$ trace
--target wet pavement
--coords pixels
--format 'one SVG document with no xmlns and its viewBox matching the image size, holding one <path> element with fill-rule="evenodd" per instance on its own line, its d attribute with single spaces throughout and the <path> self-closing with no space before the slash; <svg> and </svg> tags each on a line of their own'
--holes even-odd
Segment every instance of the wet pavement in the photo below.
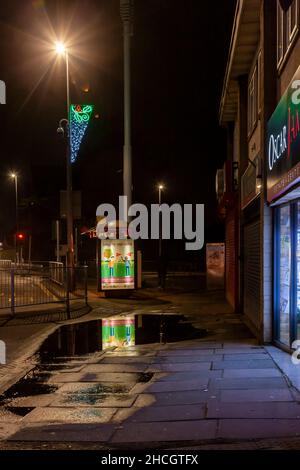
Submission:
<svg viewBox="0 0 300 470">
<path fill-rule="evenodd" d="M 300 369 L 292 364 L 290 356 L 275 348 L 258 345 L 242 322 L 240 316 L 232 314 L 220 296 L 213 294 L 215 301 L 213 307 L 208 294 L 203 294 L 196 302 L 193 294 L 187 293 L 175 298 L 167 309 L 164 303 L 160 309 L 151 307 L 153 317 L 136 319 L 135 339 L 138 344 L 125 347 L 112 346 L 102 351 L 101 322 L 97 319 L 92 322 L 62 326 L 46 339 L 32 360 L 31 371 L 0 396 L 0 448 L 151 448 L 191 448 L 199 446 L 228 445 L 273 439 L 272 447 L 285 440 L 295 440 L 300 434 L 300 395 L 297 389 L 299 383 Z M 151 334 L 145 336 L 142 326 L 146 325 Z M 171 312 L 185 313 L 171 318 Z M 162 323 L 168 327 L 161 328 Z"/>
<path fill-rule="evenodd" d="M 253 339 L 234 341 L 208 341 L 199 338 L 176 343 L 138 345 L 125 348 L 114 348 L 77 355 L 59 356 L 41 354 L 42 362 L 31 374 L 6 392 L 1 400 L 0 415 L 0 432 L 7 445 L 22 442 L 24 446 L 34 443 L 65 442 L 76 443 L 100 443 L 110 448 L 117 446 L 163 446 L 202 442 L 245 440 L 250 439 L 297 437 L 300 433 L 300 395 L 290 384 L 266 349 L 256 344 Z"/>
</svg>

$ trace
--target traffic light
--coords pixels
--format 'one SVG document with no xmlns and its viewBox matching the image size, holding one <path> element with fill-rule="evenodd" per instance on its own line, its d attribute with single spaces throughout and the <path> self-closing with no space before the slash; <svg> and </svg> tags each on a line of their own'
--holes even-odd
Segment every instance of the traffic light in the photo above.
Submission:
<svg viewBox="0 0 300 470">
<path fill-rule="evenodd" d="M 25 240 L 25 234 L 20 232 L 21 233 L 17 233 L 17 240 L 21 242 Z"/>
</svg>

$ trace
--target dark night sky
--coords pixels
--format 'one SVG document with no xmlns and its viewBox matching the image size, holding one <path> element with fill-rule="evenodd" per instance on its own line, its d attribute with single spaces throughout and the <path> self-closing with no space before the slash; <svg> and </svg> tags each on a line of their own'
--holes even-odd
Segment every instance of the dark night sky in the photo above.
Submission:
<svg viewBox="0 0 300 470">
<path fill-rule="evenodd" d="M 94 102 L 101 119 L 93 120 L 77 162 L 74 166 L 74 188 L 83 190 L 83 218 L 86 223 L 93 222 L 96 206 L 102 202 L 113 202 L 122 191 L 123 114 L 123 95 L 122 30 L 118 0 L 34 0 L 2 0 L 0 6 L 0 78 L 7 84 L 7 105 L 0 107 L 1 158 L 0 163 L 0 240 L 14 229 L 14 195 L 12 182 L 7 177 L 9 170 L 14 169 L 20 172 L 19 184 L 24 229 L 33 230 L 33 237 L 50 237 L 48 224 L 40 221 L 55 219 L 59 210 L 57 196 L 59 190 L 65 187 L 64 146 L 56 134 L 57 123 L 65 114 L 65 70 L 63 60 L 57 60 L 51 48 L 51 41 L 67 37 L 71 56 L 72 102 Z M 163 181 L 168 188 L 164 198 L 168 203 L 177 202 L 206 203 L 207 242 L 222 238 L 215 210 L 215 171 L 225 158 L 224 132 L 218 128 L 218 108 L 231 32 L 235 0 L 217 0 L 213 2 L 194 0 L 136 0 L 134 34 L 132 41 L 132 126 L 134 199 L 139 202 L 150 203 L 157 199 L 156 182 Z M 87 85 L 91 88 L 88 94 L 80 90 Z"/>
</svg>

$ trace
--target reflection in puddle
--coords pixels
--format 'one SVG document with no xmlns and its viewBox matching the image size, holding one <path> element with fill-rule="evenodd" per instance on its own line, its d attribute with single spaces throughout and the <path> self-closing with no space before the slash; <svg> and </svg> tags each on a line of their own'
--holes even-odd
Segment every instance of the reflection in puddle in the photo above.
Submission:
<svg viewBox="0 0 300 470">
<path fill-rule="evenodd" d="M 25 416 L 35 408 L 22 406 L 18 407 L 16 399 L 23 397 L 32 397 L 61 391 L 62 401 L 73 406 L 77 404 L 90 405 L 113 403 L 119 402 L 121 406 L 133 399 L 129 394 L 131 389 L 135 383 L 146 383 L 152 379 L 153 373 L 142 372 L 138 373 L 126 373 L 131 377 L 128 386 L 122 378 L 122 373 L 118 372 L 122 383 L 114 383 L 112 378 L 109 383 L 97 383 L 86 386 L 82 383 L 79 385 L 73 382 L 80 381 L 78 374 L 88 360 L 93 359 L 95 365 L 100 363 L 100 351 L 116 347 L 121 348 L 114 353 L 107 350 L 105 358 L 109 361 L 111 355 L 131 358 L 151 355 L 151 350 L 144 348 L 137 349 L 134 345 L 171 342 L 205 337 L 206 331 L 196 328 L 182 315 L 162 314 L 150 314 L 148 315 L 126 315 L 98 320 L 62 326 L 55 331 L 42 345 L 37 356 L 39 363 L 32 371 L 3 394 L 0 398 L 0 405 L 6 410 L 21 417 Z M 61 389 L 56 385 L 46 383 L 50 377 L 52 382 L 61 373 L 65 376 L 70 375 L 70 380 L 62 386 L 60 382 Z M 34 399 L 27 404 L 34 404 L 39 402 Z"/>
<path fill-rule="evenodd" d="M 134 316 L 119 316 L 102 320 L 102 346 L 103 350 L 107 349 L 111 347 L 126 347 L 135 345 L 135 320 Z"/>
</svg>

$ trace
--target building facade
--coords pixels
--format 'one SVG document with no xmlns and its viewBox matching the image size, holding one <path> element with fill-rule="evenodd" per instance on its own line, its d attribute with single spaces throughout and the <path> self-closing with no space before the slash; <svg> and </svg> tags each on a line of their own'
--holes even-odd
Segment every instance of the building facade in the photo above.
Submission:
<svg viewBox="0 0 300 470">
<path fill-rule="evenodd" d="M 226 228 L 227 265 L 225 282 L 227 299 L 235 310 L 243 313 L 246 322 L 257 337 L 263 342 L 274 342 L 284 349 L 290 350 L 295 340 L 300 338 L 300 90 L 300 0 L 239 0 L 237 4 L 220 108 L 220 124 L 227 128 L 228 140 L 226 161 L 218 173 L 218 194 L 219 208 L 224 217 Z M 232 219 L 236 228 L 234 243 L 232 243 Z M 234 271 L 235 284 L 232 288 L 232 271 Z M 233 302 L 232 289 L 237 293 Z"/>
</svg>

